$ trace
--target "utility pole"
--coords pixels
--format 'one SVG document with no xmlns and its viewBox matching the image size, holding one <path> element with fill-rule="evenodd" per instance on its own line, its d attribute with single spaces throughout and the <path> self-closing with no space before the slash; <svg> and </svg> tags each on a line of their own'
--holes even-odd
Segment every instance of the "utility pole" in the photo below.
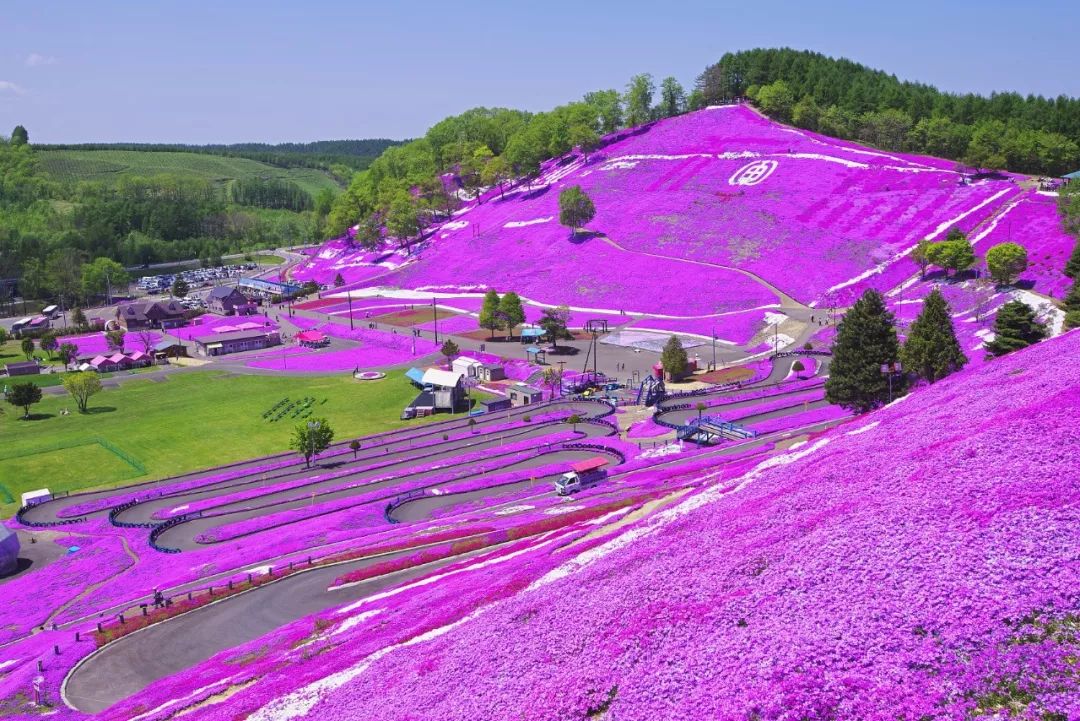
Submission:
<svg viewBox="0 0 1080 721">
<path fill-rule="evenodd" d="M 712 361 L 710 370 L 715 371 L 716 369 L 716 340 L 717 338 L 715 328 L 714 326 L 712 329 Z"/>
<path fill-rule="evenodd" d="M 434 341 L 437 346 L 438 342 L 437 315 L 436 299 L 433 296 L 432 301 L 432 305 L 434 325 Z"/>
<path fill-rule="evenodd" d="M 348 304 L 348 310 L 350 326 L 350 330 L 354 330 L 354 322 L 352 313 L 351 298 L 351 291 L 349 291 L 347 296 Z"/>
</svg>

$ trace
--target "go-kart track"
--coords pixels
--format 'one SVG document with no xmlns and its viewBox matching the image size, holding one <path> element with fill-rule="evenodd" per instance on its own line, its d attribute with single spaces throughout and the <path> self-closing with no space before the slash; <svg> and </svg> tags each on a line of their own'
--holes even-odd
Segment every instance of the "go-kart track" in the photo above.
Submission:
<svg viewBox="0 0 1080 721">
<path fill-rule="evenodd" d="M 760 383 L 696 394 L 663 402 L 655 410 L 655 420 L 670 426 L 690 420 L 698 402 L 751 423 L 780 417 L 784 425 L 745 442 L 710 447 L 661 445 L 678 455 L 652 454 L 618 438 L 613 405 L 599 400 L 566 400 L 475 416 L 465 416 L 365 437 L 355 452 L 346 440 L 330 446 L 309 469 L 297 454 L 282 454 L 142 484 L 62 497 L 23 509 L 19 519 L 29 528 L 59 527 L 101 544 L 118 535 L 136 562 L 36 622 L 58 625 L 35 637 L 55 636 L 81 628 L 89 636 L 98 623 L 115 630 L 120 613 L 135 617 L 159 589 L 170 602 L 195 606 L 133 633 L 122 632 L 96 650 L 76 645 L 83 659 L 57 672 L 63 700 L 73 712 L 98 713 L 158 681 L 191 668 L 225 650 L 258 639 L 284 625 L 331 608 L 363 599 L 467 558 L 502 548 L 510 538 L 532 536 L 565 519 L 679 489 L 678 469 L 698 461 L 722 468 L 725 457 L 742 460 L 767 454 L 779 436 L 822 431 L 846 417 L 817 418 L 813 411 L 821 406 L 821 378 L 775 380 L 789 371 L 793 359 L 779 357 Z M 574 463 L 599 457 L 608 462 L 604 482 L 570 497 L 559 497 L 552 483 Z M 228 589 L 255 576 L 264 582 L 211 602 L 213 587 Z M 489 537 L 494 528 L 505 535 L 475 547 L 455 545 Z M 457 539 L 450 552 L 440 553 L 447 538 Z M 341 581 L 359 573 L 358 582 Z"/>
</svg>

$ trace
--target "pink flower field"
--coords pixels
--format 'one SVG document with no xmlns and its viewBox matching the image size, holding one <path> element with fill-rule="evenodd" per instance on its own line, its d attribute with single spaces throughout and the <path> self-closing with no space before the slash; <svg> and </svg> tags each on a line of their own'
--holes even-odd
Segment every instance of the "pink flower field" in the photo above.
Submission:
<svg viewBox="0 0 1080 721">
<path fill-rule="evenodd" d="M 793 129 L 765 119 L 745 105 L 704 110 L 663 120 L 618 139 L 588 159 L 570 158 L 569 164 L 550 164 L 536 185 L 467 205 L 452 221 L 437 229 L 412 258 L 394 251 L 388 258 L 349 248 L 342 239 L 331 241 L 295 274 L 329 283 L 337 272 L 364 269 L 348 279 L 349 287 L 373 285 L 420 289 L 488 288 L 512 289 L 531 300 L 600 310 L 690 316 L 732 312 L 779 302 L 762 281 L 806 304 L 843 305 L 868 286 L 889 290 L 918 272 L 906 255 L 921 238 L 940 239 L 953 226 L 978 236 L 1007 233 L 1029 246 L 1036 282 L 1060 287 L 1051 272 L 1070 245 L 1053 218 L 1053 199 L 1019 187 L 1019 176 L 968 181 L 952 161 L 879 151 Z M 593 199 L 598 212 L 587 234 L 575 239 L 557 222 L 559 190 L 578 183 Z M 386 273 L 374 279 L 371 263 L 381 263 Z M 728 335 L 745 335 L 735 326 Z"/>
<path fill-rule="evenodd" d="M 273 636 L 224 653 L 111 709 L 102 718 L 118 720 L 176 698 L 185 706 L 232 687 L 236 692 L 199 711 L 208 721 L 366 718 L 455 721 L 504 717 L 507 708 L 519 719 L 595 718 L 601 708 L 613 719 L 748 718 L 968 719 L 984 717 L 1008 694 L 1016 718 L 1074 718 L 1080 711 L 1075 674 L 1078 568 L 1061 561 L 1080 545 L 1080 472 L 1072 449 L 1080 440 L 1080 370 L 1057 359 L 1080 352 L 1080 334 L 1075 332 L 955 376 L 766 460 L 752 453 L 720 470 L 700 461 L 661 471 L 678 499 L 631 522 L 605 526 L 601 519 L 518 542 L 432 572 L 425 578 L 286 626 Z M 167 708 L 145 718 L 170 718 Z M 688 495 L 680 483 L 697 478 Z"/>
</svg>

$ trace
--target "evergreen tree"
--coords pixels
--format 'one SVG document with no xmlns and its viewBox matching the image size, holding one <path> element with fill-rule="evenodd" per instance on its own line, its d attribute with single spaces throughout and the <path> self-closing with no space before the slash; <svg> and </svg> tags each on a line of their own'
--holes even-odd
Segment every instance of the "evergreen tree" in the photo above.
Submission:
<svg viewBox="0 0 1080 721">
<path fill-rule="evenodd" d="M 889 379 L 882 371 L 883 366 L 898 360 L 899 345 L 892 315 L 887 309 L 883 297 L 872 288 L 865 292 L 846 314 L 839 324 L 829 371 L 830 375 L 826 383 L 826 401 L 862 413 L 883 405 L 889 399 Z M 894 397 L 905 392 L 903 377 L 893 378 L 892 388 Z"/>
<path fill-rule="evenodd" d="M 1022 301 L 1011 301 L 1000 308 L 995 319 L 994 330 L 995 336 L 993 340 L 985 343 L 985 348 L 989 356 L 998 357 L 1026 347 L 1045 338 L 1048 334 L 1045 326 L 1036 320 L 1034 309 Z"/>
<path fill-rule="evenodd" d="M 484 297 L 478 320 L 481 327 L 491 330 L 491 337 L 494 338 L 495 331 L 502 327 L 502 317 L 500 311 L 500 298 L 496 290 L 489 290 Z"/>
<path fill-rule="evenodd" d="M 1064 269 L 1064 274 L 1068 277 L 1075 279 L 1080 278 L 1080 241 L 1078 241 L 1075 246 L 1069 259 Z"/>
<path fill-rule="evenodd" d="M 74 325 L 81 328 L 88 325 L 87 319 L 83 311 L 80 307 L 76 306 L 72 313 L 72 321 Z"/>
<path fill-rule="evenodd" d="M 171 293 L 176 298 L 182 299 L 186 297 L 190 290 L 189 284 L 181 277 L 176 277 L 171 287 Z"/>
<path fill-rule="evenodd" d="M 570 228 L 574 234 L 595 217 L 595 207 L 592 201 L 578 185 L 573 185 L 560 192 L 559 199 L 559 206 L 560 210 L 559 219 L 560 224 Z"/>
<path fill-rule="evenodd" d="M 1080 327 L 1080 277 L 1072 282 L 1073 283 L 1062 304 L 1065 311 L 1064 327 L 1068 329 Z"/>
<path fill-rule="evenodd" d="M 511 338 L 513 338 L 513 332 L 515 327 L 525 322 L 526 316 L 519 296 L 511 290 L 505 294 L 501 299 L 499 305 L 500 313 L 505 322 Z"/>
<path fill-rule="evenodd" d="M 661 363 L 665 371 L 672 380 L 678 380 L 685 376 L 687 372 L 689 364 L 687 354 L 678 336 L 673 334 L 666 343 L 661 354 Z"/>
<path fill-rule="evenodd" d="M 957 340 L 951 317 L 951 309 L 940 291 L 935 288 L 925 299 L 922 310 L 912 325 L 900 354 L 901 361 L 906 371 L 917 377 L 932 383 L 963 367 L 968 361 Z"/>
<path fill-rule="evenodd" d="M 27 145 L 29 141 L 28 132 L 25 127 L 21 125 L 17 125 L 13 130 L 10 137 L 10 144 L 13 146 L 20 146 Z"/>
</svg>

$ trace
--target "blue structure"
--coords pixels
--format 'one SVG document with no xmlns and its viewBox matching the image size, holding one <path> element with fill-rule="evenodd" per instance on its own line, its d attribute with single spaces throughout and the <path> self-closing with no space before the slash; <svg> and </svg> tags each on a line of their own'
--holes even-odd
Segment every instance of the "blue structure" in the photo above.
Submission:
<svg viewBox="0 0 1080 721">
<path fill-rule="evenodd" d="M 690 440 L 703 445 L 715 443 L 724 440 L 746 440 L 758 436 L 755 431 L 735 423 L 725 421 L 717 416 L 705 416 L 691 421 L 677 430 L 677 439 L 682 440 Z"/>
<path fill-rule="evenodd" d="M 522 343 L 536 343 L 545 335 L 545 331 L 541 328 L 527 327 L 520 330 L 520 338 Z"/>
<path fill-rule="evenodd" d="M 271 281 L 257 278 L 240 278 L 238 282 L 239 287 L 245 288 L 265 294 L 270 295 L 292 295 L 300 291 L 301 287 L 300 285 L 292 283 Z"/>
<path fill-rule="evenodd" d="M 644 406 L 650 407 L 658 403 L 664 399 L 666 392 L 663 379 L 659 379 L 654 376 L 650 375 L 645 377 L 640 386 L 635 404 L 641 405 L 644 396 Z"/>
<path fill-rule="evenodd" d="M 12 573 L 17 570 L 20 545 L 19 539 L 15 533 L 4 526 L 0 526 L 0 577 Z"/>
<path fill-rule="evenodd" d="M 412 383 L 418 387 L 422 387 L 423 383 L 422 379 L 424 374 L 424 371 L 418 368 L 412 367 L 404 374 Z"/>
</svg>

